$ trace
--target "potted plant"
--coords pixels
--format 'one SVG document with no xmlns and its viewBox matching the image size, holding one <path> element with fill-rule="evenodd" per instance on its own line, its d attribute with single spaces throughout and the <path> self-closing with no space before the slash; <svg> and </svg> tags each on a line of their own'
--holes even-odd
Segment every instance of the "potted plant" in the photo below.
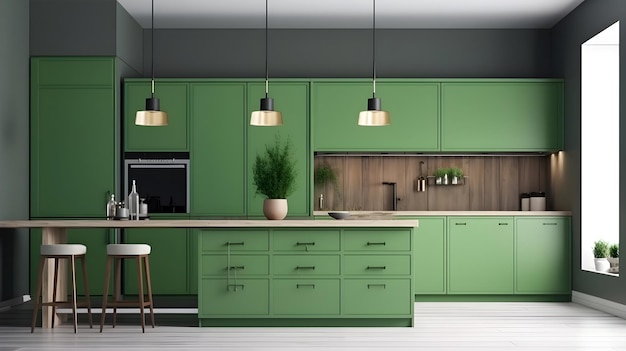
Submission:
<svg viewBox="0 0 626 351">
<path fill-rule="evenodd" d="M 617 244 L 612 244 L 609 248 L 609 257 L 607 258 L 609 262 L 610 266 L 610 271 L 618 271 L 619 265 L 619 245 Z"/>
<path fill-rule="evenodd" d="M 331 166 L 326 163 L 322 163 L 315 169 L 314 178 L 314 183 L 320 186 L 324 186 L 329 183 L 333 185 L 335 192 L 340 196 L 338 183 L 336 175 L 334 171 Z"/>
<path fill-rule="evenodd" d="M 447 168 L 439 168 L 434 171 L 434 175 L 436 180 L 436 184 L 443 184 L 447 184 L 447 172 L 448 174 Z M 444 182 L 445 179 L 445 183 Z"/>
<path fill-rule="evenodd" d="M 295 189 L 295 182 L 297 173 L 295 166 L 295 160 L 292 154 L 292 144 L 288 139 L 284 144 L 277 135 L 275 141 L 272 145 L 266 145 L 265 152 L 261 154 L 257 154 L 253 166 L 253 181 L 256 188 L 256 193 L 266 196 L 263 206 L 263 211 L 266 218 L 275 220 L 284 219 L 288 211 L 287 197 L 292 194 Z"/>
<path fill-rule="evenodd" d="M 598 241 L 594 242 L 593 253 L 594 257 L 595 269 L 601 272 L 606 272 L 610 269 L 610 265 L 608 261 L 607 258 L 609 254 L 609 243 L 603 240 Z"/>
<path fill-rule="evenodd" d="M 450 168 L 450 173 L 449 177 L 451 180 L 451 184 L 458 184 L 462 181 L 460 179 L 462 178 L 464 174 L 462 170 L 462 169 L 455 167 L 454 168 Z"/>
</svg>

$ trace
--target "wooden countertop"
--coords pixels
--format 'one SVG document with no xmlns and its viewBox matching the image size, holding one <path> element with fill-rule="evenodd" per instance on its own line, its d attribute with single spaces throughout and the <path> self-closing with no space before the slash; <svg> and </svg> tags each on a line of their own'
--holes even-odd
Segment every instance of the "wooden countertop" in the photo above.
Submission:
<svg viewBox="0 0 626 351">
<path fill-rule="evenodd" d="M 124 220 L 72 220 L 64 219 L 62 220 L 6 220 L 0 221 L 0 228 L 239 228 L 246 227 L 277 228 L 302 227 L 306 228 L 343 227 L 418 227 L 418 220 L 327 220 L 246 220 L 142 220 L 138 221 Z"/>
</svg>

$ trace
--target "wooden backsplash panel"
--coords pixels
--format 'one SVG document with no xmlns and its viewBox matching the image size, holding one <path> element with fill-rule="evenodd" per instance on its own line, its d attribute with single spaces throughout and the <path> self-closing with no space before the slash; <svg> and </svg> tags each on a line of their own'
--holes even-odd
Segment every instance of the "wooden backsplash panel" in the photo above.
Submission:
<svg viewBox="0 0 626 351">
<path fill-rule="evenodd" d="M 332 184 L 314 186 L 315 210 L 319 210 L 319 195 L 324 193 L 324 210 L 367 210 L 372 211 L 392 209 L 392 186 L 383 184 L 383 182 L 397 182 L 398 211 L 446 211 L 463 210 L 486 211 L 514 211 L 520 209 L 520 192 L 544 191 L 549 198 L 548 180 L 549 156 L 423 156 L 316 156 L 314 163 L 316 169 L 319 164 L 329 164 L 337 175 L 339 192 L 335 190 Z M 460 167 L 466 176 L 464 185 L 435 185 L 434 178 L 428 178 L 426 192 L 417 192 L 415 183 L 420 175 L 420 161 L 424 162 L 424 176 L 432 176 L 437 168 Z"/>
</svg>

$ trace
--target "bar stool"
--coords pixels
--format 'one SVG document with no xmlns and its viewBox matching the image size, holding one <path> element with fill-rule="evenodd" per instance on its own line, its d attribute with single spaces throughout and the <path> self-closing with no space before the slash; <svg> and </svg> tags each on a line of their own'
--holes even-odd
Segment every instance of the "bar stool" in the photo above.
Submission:
<svg viewBox="0 0 626 351">
<path fill-rule="evenodd" d="M 145 319 L 144 308 L 149 306 L 150 312 L 152 329 L 155 327 L 153 305 L 150 273 L 149 264 L 149 255 L 151 251 L 151 246 L 146 244 L 109 244 L 107 247 L 107 257 L 101 319 L 100 332 L 102 332 L 105 318 L 107 305 L 113 308 L 113 326 L 115 328 L 117 312 L 117 307 L 128 306 L 135 306 L 140 308 L 142 332 L 145 332 Z M 135 259 L 137 263 L 137 271 L 138 297 L 136 301 L 132 300 L 122 300 L 120 291 L 121 279 L 121 267 L 122 259 Z M 115 285 L 113 295 L 113 300 L 107 303 L 111 269 L 114 268 L 114 281 Z M 143 287 L 143 280 L 145 276 L 147 291 L 147 302 L 145 299 Z M 144 268 L 142 271 L 142 261 Z"/>
<path fill-rule="evenodd" d="M 85 245 L 77 244 L 55 244 L 53 245 L 41 245 L 37 288 L 31 328 L 33 334 L 36 321 L 40 307 L 45 306 L 52 306 L 51 321 L 51 328 L 54 328 L 54 323 L 57 306 L 66 307 L 72 306 L 74 330 L 77 334 L 77 306 L 87 306 L 90 328 L 93 327 L 92 319 L 85 258 L 87 249 Z M 59 279 L 59 260 L 66 259 L 71 263 L 72 293 L 72 301 L 61 300 L 57 300 L 57 286 Z M 54 259 L 54 272 L 53 295 L 52 301 L 41 301 L 43 270 L 44 272 L 44 265 L 47 259 Z M 76 257 L 82 260 L 82 270 L 85 294 L 85 301 L 77 302 L 76 281 Z"/>
</svg>

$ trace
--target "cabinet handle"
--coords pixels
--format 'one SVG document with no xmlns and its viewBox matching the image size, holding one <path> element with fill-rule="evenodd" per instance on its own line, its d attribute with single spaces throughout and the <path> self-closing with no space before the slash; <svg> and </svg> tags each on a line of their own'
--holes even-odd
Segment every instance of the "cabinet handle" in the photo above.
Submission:
<svg viewBox="0 0 626 351">
<path fill-rule="evenodd" d="M 545 222 L 543 223 L 544 227 L 546 225 L 551 225 L 555 226 L 558 224 L 555 222 Z"/>
<path fill-rule="evenodd" d="M 295 286 L 299 289 L 301 287 L 310 287 L 314 289 L 315 288 L 315 284 L 298 284 Z"/>
<path fill-rule="evenodd" d="M 464 226 L 468 224 L 465 222 L 455 222 L 455 225 L 463 225 Z"/>
<path fill-rule="evenodd" d="M 239 245 L 241 246 L 244 245 L 244 242 L 226 242 L 227 247 L 228 246 L 232 246 Z"/>
<path fill-rule="evenodd" d="M 386 244 L 386 242 L 367 242 L 368 247 L 369 246 L 374 245 L 380 245 L 385 246 Z"/>
<path fill-rule="evenodd" d="M 503 222 L 499 222 L 498 225 L 502 226 L 503 225 L 508 225 L 508 223 Z"/>
<path fill-rule="evenodd" d="M 367 266 L 368 271 L 369 270 L 372 269 L 381 270 L 385 270 L 386 268 L 386 266 Z"/>
<path fill-rule="evenodd" d="M 228 284 L 227 287 L 227 291 L 230 291 L 232 286 L 234 292 L 238 291 L 238 288 L 241 288 L 242 291 L 244 289 L 244 285 L 242 284 Z"/>
<path fill-rule="evenodd" d="M 315 242 L 297 242 L 296 245 L 299 246 L 314 246 L 315 244 Z"/>
<path fill-rule="evenodd" d="M 314 270 L 315 268 L 315 266 L 296 266 L 296 270 L 306 269 L 307 270 Z"/>
<path fill-rule="evenodd" d="M 386 288 L 386 284 L 369 284 L 367 285 L 368 289 L 371 289 L 373 287 L 382 287 L 384 289 Z"/>
<path fill-rule="evenodd" d="M 228 269 L 231 270 L 242 270 L 246 267 L 242 266 L 229 266 Z"/>
</svg>

